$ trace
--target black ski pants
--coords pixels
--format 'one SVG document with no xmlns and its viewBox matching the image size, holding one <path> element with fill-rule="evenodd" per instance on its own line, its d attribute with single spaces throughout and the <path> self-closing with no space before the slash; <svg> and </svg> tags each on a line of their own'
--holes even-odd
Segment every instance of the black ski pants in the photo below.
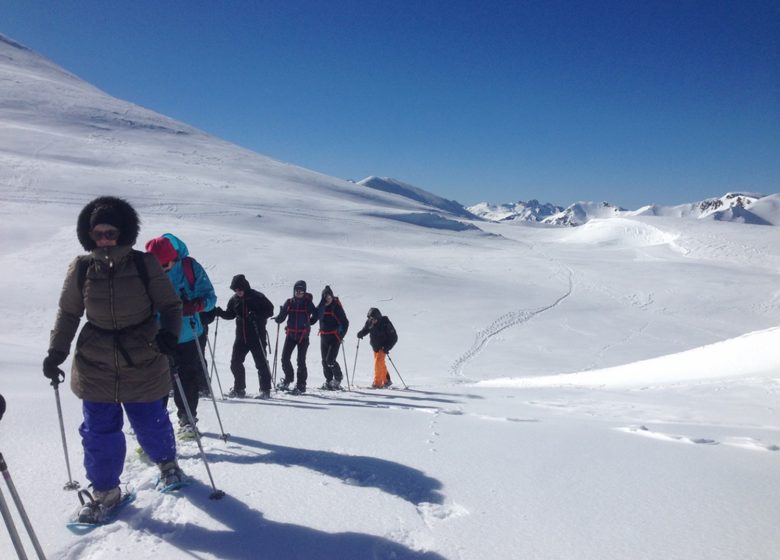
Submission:
<svg viewBox="0 0 780 560">
<path fill-rule="evenodd" d="M 284 343 L 281 359 L 282 369 L 285 376 L 284 382 L 290 384 L 294 378 L 294 372 L 291 360 L 293 350 L 297 347 L 297 383 L 296 385 L 299 390 L 305 390 L 308 376 L 306 362 L 306 356 L 309 345 L 309 336 L 301 338 L 297 336 L 286 336 Z"/>
<path fill-rule="evenodd" d="M 184 392 L 184 396 L 194 419 L 197 419 L 197 409 L 199 397 L 199 386 L 198 381 L 204 374 L 196 340 L 178 344 L 175 354 L 172 358 L 173 362 L 172 366 L 177 369 L 180 381 Z M 188 422 L 186 411 L 183 400 L 177 385 L 173 379 L 174 399 L 177 409 L 177 415 L 180 421 Z"/>
<path fill-rule="evenodd" d="M 237 390 L 246 390 L 246 385 L 244 361 L 248 353 L 251 353 L 259 378 L 259 386 L 261 391 L 270 391 L 271 387 L 271 377 L 262 341 L 258 340 L 252 341 L 248 343 L 236 337 L 233 347 L 230 366 L 234 379 L 234 388 Z"/>
<path fill-rule="evenodd" d="M 328 382 L 335 378 L 338 382 L 342 380 L 342 373 L 338 361 L 338 355 L 341 343 L 338 337 L 334 334 L 321 335 L 321 351 L 323 371 L 325 377 Z"/>
</svg>

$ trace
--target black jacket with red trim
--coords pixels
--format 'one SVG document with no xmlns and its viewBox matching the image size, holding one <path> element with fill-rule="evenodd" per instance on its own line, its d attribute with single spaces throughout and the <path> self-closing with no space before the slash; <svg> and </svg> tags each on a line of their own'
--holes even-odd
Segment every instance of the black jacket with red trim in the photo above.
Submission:
<svg viewBox="0 0 780 560">
<path fill-rule="evenodd" d="M 319 320 L 320 335 L 336 335 L 339 339 L 343 339 L 348 330 L 349 324 L 346 314 L 338 297 L 334 297 L 330 305 L 326 304 L 324 299 L 320 301 L 317 309 Z"/>
<path fill-rule="evenodd" d="M 309 336 L 311 326 L 317 322 L 318 316 L 317 309 L 313 303 L 313 294 L 306 292 L 302 298 L 291 297 L 281 306 L 280 311 L 275 320 L 279 325 L 287 319 L 287 324 L 285 328 L 285 332 L 287 336 L 301 339 Z"/>
</svg>

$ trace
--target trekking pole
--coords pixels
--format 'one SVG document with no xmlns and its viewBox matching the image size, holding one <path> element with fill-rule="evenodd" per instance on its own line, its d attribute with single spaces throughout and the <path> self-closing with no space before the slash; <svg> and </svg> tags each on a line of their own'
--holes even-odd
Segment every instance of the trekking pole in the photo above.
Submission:
<svg viewBox="0 0 780 560">
<path fill-rule="evenodd" d="M 358 353 L 361 339 L 359 337 L 358 340 L 356 348 L 355 358 L 353 366 L 353 385 L 354 383 L 354 379 L 356 372 L 356 368 Z"/>
<path fill-rule="evenodd" d="M 209 498 L 213 500 L 219 500 L 225 496 L 224 492 L 216 488 L 205 453 L 202 446 L 200 434 L 195 425 L 195 421 L 185 395 L 179 374 L 178 365 L 172 363 L 172 370 L 173 376 L 187 415 L 190 424 L 193 428 L 197 444 L 200 452 L 201 458 L 206 468 L 211 484 L 213 491 Z"/>
<path fill-rule="evenodd" d="M 394 369 L 404 385 L 404 388 L 408 389 L 408 387 L 400 374 L 393 361 L 389 354 L 386 354 L 387 357 Z"/>
<path fill-rule="evenodd" d="M 0 470 L 5 480 L 18 512 L 39 559 L 45 560 L 45 555 L 38 540 L 34 530 L 12 480 L 2 453 L 0 453 Z M 18 556 L 21 560 L 27 558 L 14 524 L 9 510 L 1 491 L 0 494 L 0 507 L 4 519 Z"/>
<path fill-rule="evenodd" d="M 225 433 L 223 427 L 217 405 L 208 375 L 206 362 L 199 338 L 196 335 L 195 340 L 198 351 L 198 353 L 201 363 L 201 370 L 204 377 L 209 388 L 209 392 L 214 406 L 216 416 L 219 424 L 220 430 L 222 434 L 221 439 L 226 442 L 230 435 Z M 194 332 L 196 332 L 196 323 L 194 317 L 191 320 L 191 325 Z M 190 424 L 195 428 L 195 423 Z"/>
<path fill-rule="evenodd" d="M 218 370 L 216 366 L 215 356 L 216 338 L 216 332 L 215 334 L 215 340 L 214 347 L 212 347 L 210 340 L 207 339 L 207 343 L 210 353 L 212 361 L 212 367 L 211 365 L 212 374 L 208 375 L 210 380 L 216 377 L 222 400 L 226 399 L 221 385 L 221 381 L 218 374 Z"/>
<path fill-rule="evenodd" d="M 343 342 L 342 342 L 341 346 L 343 355 L 345 371 L 346 373 L 346 378 L 349 392 L 351 389 L 349 377 L 349 373 L 347 365 L 347 359 Z"/>
<path fill-rule="evenodd" d="M 53 386 L 55 395 L 61 435 L 68 477 L 69 482 L 64 485 L 63 489 L 68 490 L 74 490 L 79 488 L 80 484 L 72 479 L 65 433 L 64 425 L 58 386 L 61 381 L 58 376 L 58 378 L 52 380 L 51 385 Z"/>
<path fill-rule="evenodd" d="M 217 314 L 215 321 L 214 338 L 213 348 L 208 338 L 207 340 L 210 353 L 212 361 L 209 377 L 212 378 L 216 372 L 215 357 L 216 348 L 218 331 L 219 317 Z"/>
<path fill-rule="evenodd" d="M 273 378 L 273 386 L 276 391 L 277 366 L 278 347 L 280 327 L 280 323 L 277 323 L 277 332 L 275 345 L 274 350 Z"/>
</svg>

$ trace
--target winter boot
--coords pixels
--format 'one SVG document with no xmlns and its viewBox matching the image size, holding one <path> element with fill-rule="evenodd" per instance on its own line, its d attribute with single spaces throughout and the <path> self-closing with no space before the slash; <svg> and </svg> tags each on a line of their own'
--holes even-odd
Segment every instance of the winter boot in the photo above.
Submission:
<svg viewBox="0 0 780 560">
<path fill-rule="evenodd" d="M 267 391 L 262 391 L 254 398 L 259 399 L 266 400 L 271 398 L 270 391 L 271 390 L 265 390 Z"/>
<path fill-rule="evenodd" d="M 157 486 L 162 489 L 181 484 L 186 481 L 186 476 L 175 460 L 158 464 L 161 474 Z"/>
<path fill-rule="evenodd" d="M 332 390 L 337 390 L 335 391 L 341 390 L 341 380 L 339 379 L 334 379 L 329 383 L 331 391 Z"/>
<path fill-rule="evenodd" d="M 289 392 L 290 395 L 295 395 L 295 396 L 303 394 L 307 391 L 306 390 L 305 388 L 296 387 L 290 391 Z"/>
<path fill-rule="evenodd" d="M 79 512 L 78 517 L 79 523 L 96 524 L 103 523 L 112 510 L 120 503 L 121 497 L 121 491 L 119 487 L 114 488 L 106 491 L 95 491 L 91 494 L 86 490 L 79 491 L 79 498 L 83 506 Z"/>
<path fill-rule="evenodd" d="M 284 380 L 277 384 L 277 389 L 281 391 L 287 391 L 289 390 L 290 382 L 288 381 L 284 381 Z"/>
<path fill-rule="evenodd" d="M 244 389 L 241 389 L 231 388 L 228 394 L 229 399 L 230 398 L 243 398 L 247 395 Z"/>
</svg>

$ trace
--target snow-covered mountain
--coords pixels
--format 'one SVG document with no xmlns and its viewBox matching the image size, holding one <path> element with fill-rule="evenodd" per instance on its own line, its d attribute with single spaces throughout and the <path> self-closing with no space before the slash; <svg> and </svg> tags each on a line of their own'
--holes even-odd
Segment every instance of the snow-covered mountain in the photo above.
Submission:
<svg viewBox="0 0 780 560">
<path fill-rule="evenodd" d="M 497 222 L 503 221 L 541 222 L 545 224 L 571 226 L 581 225 L 593 219 L 604 219 L 623 216 L 661 216 L 683 218 L 708 219 L 760 225 L 780 225 L 780 214 L 777 210 L 776 194 L 770 196 L 754 193 L 735 192 L 697 202 L 673 206 L 648 205 L 632 211 L 617 207 L 607 202 L 578 202 L 565 209 L 549 204 L 540 204 L 537 200 L 495 205 L 483 201 L 466 209 L 483 219 Z"/>
<path fill-rule="evenodd" d="M 380 191 L 397 195 L 420 202 L 435 209 L 438 209 L 457 217 L 469 219 L 480 219 L 456 201 L 448 200 L 422 189 L 392 178 L 371 176 L 357 182 L 357 184 L 366 187 Z"/>
<path fill-rule="evenodd" d="M 169 118 L 109 96 L 9 40 L 0 43 L 0 389 L 9 405 L 0 425 L 0 450 L 47 558 L 54 560 L 137 558 L 230 559 L 512 560 L 516 558 L 774 560 L 780 556 L 777 519 L 780 430 L 777 413 L 780 325 L 780 230 L 706 220 L 637 216 L 592 220 L 579 228 L 513 227 L 506 223 L 479 222 L 488 234 L 457 230 L 428 204 L 353 184 L 255 154 Z M 296 397 L 280 392 L 267 401 L 252 399 L 201 400 L 198 410 L 203 452 L 192 442 L 178 443 L 178 459 L 193 485 L 171 495 L 154 490 L 158 469 L 140 459 L 130 430 L 121 483 L 136 490 L 136 498 L 112 525 L 74 536 L 63 524 L 79 503 L 74 493 L 61 488 L 68 479 L 55 396 L 41 369 L 67 265 L 82 251 L 75 237 L 76 216 L 86 202 L 100 193 L 127 197 L 143 219 L 138 244 L 167 231 L 177 234 L 206 269 L 223 307 L 233 274 L 242 273 L 277 306 L 291 296 L 295 281 L 305 279 L 316 298 L 327 283 L 339 297 L 351 322 L 340 357 L 351 391 L 325 392 L 315 325 L 308 353 L 308 392 Z M 370 307 L 379 307 L 400 333 L 390 364 L 395 389 L 370 391 L 374 353 L 354 336 Z M 58 391 L 73 478 L 86 487 L 79 433 L 82 405 L 65 383 Z M 211 335 L 217 396 L 233 383 L 230 370 L 234 325 L 217 321 Z M 780 204 L 777 195 L 754 202 L 749 211 L 766 219 Z M 0 559 L 16 557 L 9 534 L 0 529 Z M 16 524 L 30 557 L 33 553 L 19 519 Z M 215 486 L 227 494 L 222 500 L 209 500 Z M 247 391 L 257 391 L 257 377 L 249 374 Z M 285 332 L 269 323 L 271 341 Z M 280 363 L 273 347 L 268 361 Z"/>
<path fill-rule="evenodd" d="M 567 208 L 556 214 L 543 219 L 542 222 L 546 224 L 562 226 L 578 226 L 586 223 L 594 219 L 606 219 L 617 217 L 626 210 L 622 208 L 614 206 L 607 202 L 592 202 L 582 201 L 571 205 Z"/>
<path fill-rule="evenodd" d="M 539 222 L 546 218 L 562 211 L 563 207 L 558 206 L 548 203 L 543 204 L 534 199 L 527 202 L 519 201 L 513 203 L 499 204 L 491 204 L 486 202 L 482 202 L 468 207 L 467 210 L 473 214 L 487 220 L 496 222 L 505 221 Z"/>
</svg>

